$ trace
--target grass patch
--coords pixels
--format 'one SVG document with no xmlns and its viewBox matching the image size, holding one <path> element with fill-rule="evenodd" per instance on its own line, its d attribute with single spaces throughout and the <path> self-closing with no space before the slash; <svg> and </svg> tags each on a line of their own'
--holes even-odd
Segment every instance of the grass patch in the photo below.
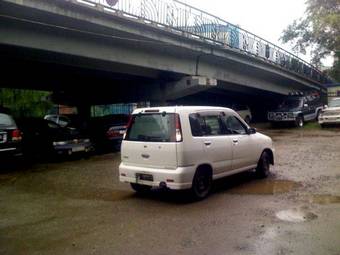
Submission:
<svg viewBox="0 0 340 255">
<path fill-rule="evenodd" d="M 309 130 L 320 130 L 322 129 L 319 123 L 317 122 L 309 122 L 305 124 L 304 129 Z"/>
</svg>

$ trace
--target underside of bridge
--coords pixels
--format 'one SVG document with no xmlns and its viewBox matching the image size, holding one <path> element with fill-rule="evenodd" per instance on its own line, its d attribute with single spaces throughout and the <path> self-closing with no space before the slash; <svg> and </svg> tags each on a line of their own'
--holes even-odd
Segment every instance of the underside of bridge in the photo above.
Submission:
<svg viewBox="0 0 340 255">
<path fill-rule="evenodd" d="M 235 84 L 219 81 L 215 85 L 205 86 L 198 90 L 190 86 L 189 91 L 180 90 L 173 96 L 166 96 L 168 84 L 175 84 L 187 77 L 182 74 L 170 72 L 139 68 L 134 66 L 120 65 L 109 63 L 96 63 L 92 60 L 49 52 L 44 52 L 31 49 L 0 45 L 0 52 L 3 64 L 0 87 L 52 91 L 54 102 L 72 105 L 94 105 L 150 101 L 156 104 L 211 105 L 219 105 L 224 106 L 236 101 L 256 106 L 259 102 L 268 102 L 269 105 L 281 98 L 281 95 L 248 87 L 242 87 Z"/>
<path fill-rule="evenodd" d="M 31 0 L 21 1 L 8 0 L 0 2 L 0 55 L 3 64 L 0 81 L 0 87 L 53 91 L 53 100 L 58 103 L 80 106 L 86 108 L 91 105 L 95 105 L 149 101 L 156 105 L 172 104 L 195 105 L 215 105 L 224 106 L 234 102 L 246 104 L 252 108 L 264 112 L 292 90 L 320 89 L 320 84 L 310 79 L 283 69 L 279 66 L 234 50 L 213 45 L 199 39 L 184 37 L 174 32 L 123 17 L 115 17 L 84 6 L 74 5 L 72 1 L 53 1 Z"/>
</svg>

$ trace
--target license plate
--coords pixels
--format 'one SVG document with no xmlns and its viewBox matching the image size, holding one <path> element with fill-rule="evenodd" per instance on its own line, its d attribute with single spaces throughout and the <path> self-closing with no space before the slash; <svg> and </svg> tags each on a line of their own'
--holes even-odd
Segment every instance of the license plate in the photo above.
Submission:
<svg viewBox="0 0 340 255">
<path fill-rule="evenodd" d="M 72 148 L 72 152 L 80 152 L 85 151 L 85 146 L 80 146 Z"/>
<path fill-rule="evenodd" d="M 153 176 L 148 174 L 136 174 L 136 179 L 139 180 L 144 181 L 148 181 L 152 182 L 153 180 Z"/>
</svg>

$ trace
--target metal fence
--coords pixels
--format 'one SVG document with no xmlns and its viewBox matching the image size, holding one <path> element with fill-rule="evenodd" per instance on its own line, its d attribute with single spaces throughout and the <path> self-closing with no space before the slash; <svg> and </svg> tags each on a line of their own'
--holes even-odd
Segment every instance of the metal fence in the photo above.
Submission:
<svg viewBox="0 0 340 255">
<path fill-rule="evenodd" d="M 78 0 L 76 2 L 95 6 L 99 5 L 108 13 L 124 15 L 127 17 L 142 19 L 146 23 L 150 23 L 157 24 L 160 29 L 170 28 L 173 30 L 182 32 L 186 36 L 204 40 L 208 43 L 219 45 L 223 47 L 236 49 L 244 53 L 264 60 L 322 83 L 329 83 L 330 79 L 313 66 L 304 60 L 256 35 L 206 12 L 176 0 Z"/>
</svg>

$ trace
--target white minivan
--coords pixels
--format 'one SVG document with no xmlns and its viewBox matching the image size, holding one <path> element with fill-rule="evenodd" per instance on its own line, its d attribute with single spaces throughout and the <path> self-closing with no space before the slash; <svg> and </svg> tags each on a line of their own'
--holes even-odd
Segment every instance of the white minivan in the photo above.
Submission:
<svg viewBox="0 0 340 255">
<path fill-rule="evenodd" d="M 274 164 L 274 151 L 271 138 L 259 133 L 254 129 L 249 127 L 236 112 L 228 108 L 210 107 L 180 107 L 167 107 L 138 109 L 133 112 L 121 147 L 121 163 L 119 169 L 119 177 L 121 182 L 130 183 L 133 189 L 138 192 L 145 192 L 154 187 L 162 187 L 177 190 L 191 189 L 193 196 L 199 199 L 205 198 L 210 192 L 213 180 L 256 168 L 257 174 L 261 177 L 268 177 L 270 166 Z"/>
</svg>

